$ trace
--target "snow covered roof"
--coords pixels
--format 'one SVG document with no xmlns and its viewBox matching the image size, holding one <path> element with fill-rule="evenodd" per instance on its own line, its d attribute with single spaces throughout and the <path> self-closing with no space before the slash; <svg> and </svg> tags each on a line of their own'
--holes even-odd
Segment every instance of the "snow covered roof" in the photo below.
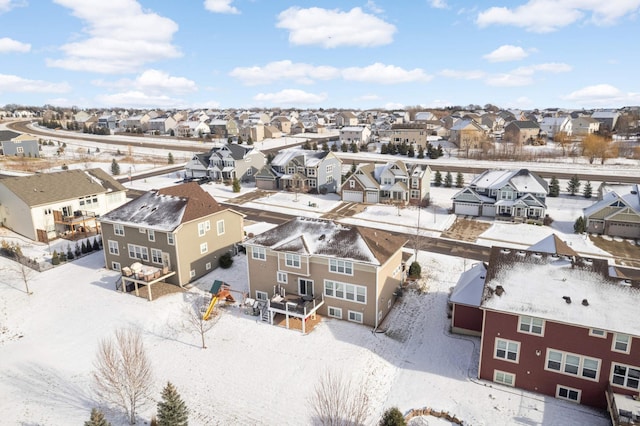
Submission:
<svg viewBox="0 0 640 426">
<path fill-rule="evenodd" d="M 486 266 L 482 263 L 476 263 L 468 270 L 462 273 L 450 297 L 450 301 L 454 303 L 477 307 L 481 304 L 486 274 Z"/>
<path fill-rule="evenodd" d="M 550 254 L 556 254 L 566 256 L 572 256 L 570 257 L 578 256 L 577 252 L 570 247 L 555 234 L 552 234 L 535 244 L 529 247 L 527 251 L 536 252 Z"/>
<path fill-rule="evenodd" d="M 317 255 L 345 259 L 377 265 L 383 264 L 406 243 L 406 238 L 384 231 L 349 225 L 340 224 L 329 220 L 298 217 L 263 233 L 245 242 L 246 245 L 254 245 L 266 247 L 273 250 L 291 252 L 306 255 Z"/>
<path fill-rule="evenodd" d="M 611 204 L 617 200 L 621 200 L 623 203 L 636 212 L 640 213 L 640 194 L 638 184 L 634 185 L 622 185 L 605 193 L 600 201 L 597 202 L 590 206 L 583 209 L 583 213 L 587 217 Z"/>
<path fill-rule="evenodd" d="M 469 185 L 473 187 L 492 189 L 498 189 L 502 188 L 509 183 L 519 192 L 528 193 L 548 193 L 548 183 L 535 174 L 526 169 L 518 170 L 487 170 L 475 178 Z"/>
<path fill-rule="evenodd" d="M 274 158 L 271 162 L 271 166 L 286 166 L 297 157 L 300 157 L 304 163 L 300 165 L 311 167 L 317 165 L 320 161 L 326 157 L 328 153 L 323 151 L 317 152 L 294 148 L 295 149 L 289 149 L 281 150 Z"/>
<path fill-rule="evenodd" d="M 545 319 L 550 321 L 640 336 L 640 322 L 631 320 L 637 314 L 637 307 L 640 302 L 640 289 L 624 284 L 622 280 L 610 276 L 607 260 L 601 259 L 588 259 L 538 253 L 527 250 L 518 250 L 493 247 L 491 253 L 481 308 L 518 315 L 526 315 Z"/>
</svg>

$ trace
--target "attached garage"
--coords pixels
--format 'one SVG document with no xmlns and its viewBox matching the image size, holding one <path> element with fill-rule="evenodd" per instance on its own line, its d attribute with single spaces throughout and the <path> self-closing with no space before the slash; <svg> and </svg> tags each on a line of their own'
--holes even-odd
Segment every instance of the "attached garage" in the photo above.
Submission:
<svg viewBox="0 0 640 426">
<path fill-rule="evenodd" d="M 372 204 L 377 204 L 379 201 L 379 193 L 376 191 L 368 191 L 366 194 L 366 202 Z"/>
<path fill-rule="evenodd" d="M 480 205 L 473 203 L 466 203 L 456 202 L 454 205 L 454 213 L 460 215 L 480 216 Z"/>
<path fill-rule="evenodd" d="M 496 206 L 492 204 L 486 204 L 482 206 L 482 216 L 491 217 L 495 217 L 496 215 Z"/>
<path fill-rule="evenodd" d="M 634 223 L 610 222 L 608 225 L 607 235 L 625 238 L 630 238 L 635 239 L 640 238 L 640 224 Z"/>
<path fill-rule="evenodd" d="M 344 201 L 351 202 L 355 202 L 362 203 L 363 201 L 363 193 L 360 191 L 355 191 L 343 190 L 342 193 L 342 200 Z"/>
</svg>

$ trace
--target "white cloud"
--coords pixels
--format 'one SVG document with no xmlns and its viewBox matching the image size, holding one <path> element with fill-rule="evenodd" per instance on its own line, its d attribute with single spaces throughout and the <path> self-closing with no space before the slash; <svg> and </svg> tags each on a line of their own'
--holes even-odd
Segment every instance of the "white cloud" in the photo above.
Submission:
<svg viewBox="0 0 640 426">
<path fill-rule="evenodd" d="M 33 80 L 27 79 L 14 75 L 0 74 L 0 92 L 15 92 L 17 93 L 21 92 L 42 93 L 65 93 L 70 91 L 71 89 L 70 85 L 66 83 L 55 83 L 39 80 Z"/>
<path fill-rule="evenodd" d="M 372 12 L 377 14 L 381 14 L 384 13 L 384 10 L 377 5 L 373 0 L 368 0 L 365 6 L 366 8 Z"/>
<path fill-rule="evenodd" d="M 136 0 L 112 0 L 108 2 L 88 2 L 84 0 L 53 0 L 57 3 L 72 10 L 72 14 L 85 23 L 84 32 L 89 36 L 84 40 L 66 44 L 61 47 L 66 56 L 62 59 L 47 59 L 48 66 L 80 71 L 89 71 L 103 73 L 120 73 L 136 71 L 149 62 L 179 57 L 181 53 L 171 42 L 172 36 L 178 29 L 178 25 L 172 20 L 143 9 Z"/>
<path fill-rule="evenodd" d="M 445 69 L 437 73 L 442 76 L 450 78 L 466 80 L 472 80 L 484 78 L 487 74 L 483 71 L 479 70 L 470 70 L 466 71 L 458 70 Z"/>
<path fill-rule="evenodd" d="M 339 77 L 340 73 L 338 69 L 330 66 L 316 66 L 304 63 L 294 63 L 289 60 L 283 60 L 269 63 L 263 67 L 256 66 L 252 67 L 238 67 L 233 69 L 229 75 L 240 80 L 247 85 L 255 85 L 272 83 L 278 80 L 291 80 L 300 84 L 309 84 L 316 80 L 327 80 Z"/>
<path fill-rule="evenodd" d="M 405 105 L 401 103 L 393 102 L 389 102 L 384 105 L 384 108 L 388 110 L 401 110 L 405 108 Z"/>
<path fill-rule="evenodd" d="M 107 107 L 143 108 L 149 107 L 158 108 L 169 108 L 186 106 L 183 100 L 172 98 L 166 95 L 149 95 L 139 91 L 127 91 L 120 93 L 96 96 L 96 100 L 100 106 Z"/>
<path fill-rule="evenodd" d="M 576 22 L 591 22 L 597 25 L 612 25 L 622 17 L 636 13 L 640 7 L 640 0 L 530 0 L 526 3 L 512 9 L 505 7 L 492 7 L 479 13 L 476 20 L 477 25 L 484 27 L 492 25 L 509 25 L 523 28 L 529 31 L 542 33 L 555 31 Z"/>
<path fill-rule="evenodd" d="M 529 55 L 523 48 L 519 46 L 507 45 L 502 45 L 490 53 L 482 57 L 490 62 L 498 62 L 515 61 L 523 59 Z"/>
<path fill-rule="evenodd" d="M 0 53 L 17 52 L 23 53 L 31 51 L 31 45 L 27 43 L 23 43 L 10 38 L 4 37 L 0 39 Z"/>
<path fill-rule="evenodd" d="M 266 104 L 289 105 L 293 106 L 307 104 L 305 105 L 313 104 L 317 104 L 326 100 L 327 98 L 326 93 L 316 94 L 306 92 L 301 90 L 293 89 L 286 89 L 279 92 L 273 93 L 258 93 L 253 99 L 260 103 Z"/>
<path fill-rule="evenodd" d="M 485 81 L 489 86 L 508 87 L 524 86 L 532 84 L 534 81 L 534 75 L 538 72 L 557 73 L 568 72 L 572 70 L 571 66 L 564 63 L 545 63 L 526 66 L 517 68 L 508 73 L 501 73 L 488 76 Z"/>
<path fill-rule="evenodd" d="M 26 1 L 22 0 L 0 0 L 0 14 L 3 13 L 7 12 L 16 7 L 26 6 Z"/>
<path fill-rule="evenodd" d="M 446 9 L 449 7 L 446 1 L 447 0 L 430 0 L 430 3 L 431 7 L 439 9 Z"/>
<path fill-rule="evenodd" d="M 292 7 L 278 14 L 277 27 L 289 30 L 289 42 L 295 45 L 317 45 L 327 48 L 333 48 L 341 46 L 349 46 L 370 47 L 390 44 L 393 40 L 393 35 L 396 31 L 396 27 L 373 15 L 363 12 L 361 8 L 354 8 L 347 12 L 336 10 L 330 10 L 316 7 L 304 9 L 297 7 Z"/>
<path fill-rule="evenodd" d="M 432 80 L 432 76 L 425 73 L 422 69 L 418 68 L 411 70 L 406 70 L 396 66 L 379 63 L 375 63 L 366 67 L 350 67 L 342 70 L 342 75 L 345 80 L 373 83 L 386 84 L 394 84 L 412 82 L 424 82 Z"/>
<path fill-rule="evenodd" d="M 238 14 L 241 12 L 236 8 L 230 4 L 235 0 L 204 0 L 204 6 L 206 10 L 216 13 L 233 14 Z"/>
<path fill-rule="evenodd" d="M 110 82 L 102 80 L 93 80 L 93 84 L 100 87 L 107 87 L 123 89 L 125 88 L 138 90 L 148 95 L 157 95 L 165 93 L 176 94 L 180 94 L 193 92 L 197 90 L 197 86 L 195 82 L 186 78 L 172 76 L 165 72 L 153 69 L 149 69 L 137 76 L 134 80 L 128 79 L 122 79 L 114 82 Z"/>
<path fill-rule="evenodd" d="M 596 85 L 588 86 L 573 92 L 567 95 L 562 97 L 562 99 L 574 102 L 580 105 L 597 105 L 620 106 L 631 104 L 636 104 L 640 102 L 640 93 L 629 92 L 627 93 L 623 92 L 616 87 L 609 84 L 598 84 Z"/>
</svg>

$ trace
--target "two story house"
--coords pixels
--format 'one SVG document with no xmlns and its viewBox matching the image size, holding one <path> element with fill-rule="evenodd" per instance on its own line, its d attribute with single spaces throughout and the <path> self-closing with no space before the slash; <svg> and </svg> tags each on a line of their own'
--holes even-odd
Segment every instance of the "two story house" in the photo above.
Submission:
<svg viewBox="0 0 640 426">
<path fill-rule="evenodd" d="M 168 283 L 182 287 L 186 284 L 210 272 L 218 266 L 220 256 L 226 253 L 235 253 L 237 245 L 243 238 L 243 215 L 233 210 L 223 207 L 197 183 L 192 182 L 151 191 L 100 217 L 106 268 L 123 272 L 123 277 L 127 275 L 124 268 L 129 268 L 135 263 L 152 270 L 153 268 L 162 269 Z M 140 277 L 136 283 L 146 281 Z"/>
<path fill-rule="evenodd" d="M 613 237 L 618 237 L 636 239 L 640 239 L 640 189 L 638 184 L 632 185 L 603 185 L 599 192 L 601 195 L 599 200 L 587 208 L 583 209 L 583 213 L 586 224 L 586 231 L 590 233 L 606 235 Z"/>
<path fill-rule="evenodd" d="M 453 210 L 456 215 L 482 216 L 502 218 L 507 218 L 511 220 L 538 220 L 545 217 L 546 209 L 545 201 L 548 194 L 548 182 L 526 169 L 518 170 L 488 170 L 475 177 L 470 184 L 453 196 Z"/>
<path fill-rule="evenodd" d="M 455 144 L 460 149 L 464 150 L 480 148 L 483 141 L 487 139 L 488 130 L 472 119 L 460 119 L 449 129 L 450 133 L 449 141 Z"/>
<path fill-rule="evenodd" d="M 0 179 L 0 218 L 2 225 L 32 240 L 47 242 L 60 236 L 73 236 L 78 233 L 96 232 L 98 224 L 96 218 L 126 203 L 126 188 L 101 169 L 80 170 L 77 169 L 51 173 L 40 173 L 29 176 L 11 177 Z"/>
<path fill-rule="evenodd" d="M 539 137 L 541 129 L 537 122 L 526 120 L 516 120 L 507 124 L 504 128 L 503 141 L 513 143 L 519 145 L 529 145 L 536 144 Z"/>
<path fill-rule="evenodd" d="M 371 137 L 371 131 L 369 127 L 363 126 L 345 126 L 340 129 L 339 134 L 339 140 L 340 144 L 345 144 L 349 145 L 354 143 L 358 146 L 368 143 Z"/>
<path fill-rule="evenodd" d="M 185 166 L 185 176 L 193 178 L 208 177 L 214 180 L 230 180 L 237 178 L 242 182 L 253 181 L 257 172 L 265 165 L 266 159 L 263 153 L 251 145 L 225 144 L 215 145 L 209 152 L 195 155 L 192 158 Z"/>
<path fill-rule="evenodd" d="M 406 242 L 406 238 L 383 231 L 338 223 L 324 219 L 296 218 L 246 241 L 248 271 L 250 295 L 259 302 L 263 320 L 306 332 L 316 314 L 363 324 L 376 328 L 392 308 L 398 287 L 403 279 L 402 247 Z"/>
<path fill-rule="evenodd" d="M 39 146 L 37 138 L 26 134 L 21 134 L 8 140 L 0 139 L 0 142 L 2 150 L 2 154 L 6 156 L 15 156 L 35 158 L 40 157 Z"/>
<path fill-rule="evenodd" d="M 316 191 L 321 193 L 328 192 L 336 192 L 341 182 L 341 172 L 342 162 L 333 152 L 315 151 L 296 149 L 281 150 L 273 159 L 270 164 L 265 165 L 255 176 L 256 186 L 261 189 L 273 190 L 278 189 L 306 192 Z"/>
</svg>

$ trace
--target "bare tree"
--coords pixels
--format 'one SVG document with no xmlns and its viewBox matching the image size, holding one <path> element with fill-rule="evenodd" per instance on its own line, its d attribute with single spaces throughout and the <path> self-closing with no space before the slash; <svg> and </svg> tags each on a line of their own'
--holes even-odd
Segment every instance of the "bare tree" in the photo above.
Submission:
<svg viewBox="0 0 640 426">
<path fill-rule="evenodd" d="M 206 333 L 213 328 L 220 314 L 215 306 L 206 321 L 204 317 L 209 304 L 204 296 L 197 296 L 185 307 L 184 314 L 185 320 L 187 327 L 198 332 L 201 338 L 201 345 L 202 349 L 207 349 L 205 337 Z"/>
<path fill-rule="evenodd" d="M 369 405 L 368 397 L 365 392 L 364 384 L 360 382 L 355 382 L 344 374 L 330 369 L 326 369 L 316 386 L 313 393 L 310 398 L 310 403 L 317 417 L 317 419 L 322 425 L 333 426 L 354 426 L 364 424 L 367 417 L 367 413 Z"/>
<path fill-rule="evenodd" d="M 132 329 L 120 329 L 115 331 L 115 338 L 103 339 L 100 343 L 94 365 L 96 369 L 93 373 L 93 382 L 94 388 L 99 397 L 111 404 L 124 410 L 131 424 L 135 424 L 137 408 L 149 399 L 153 381 L 151 363 L 146 353 L 140 332 Z"/>
</svg>

